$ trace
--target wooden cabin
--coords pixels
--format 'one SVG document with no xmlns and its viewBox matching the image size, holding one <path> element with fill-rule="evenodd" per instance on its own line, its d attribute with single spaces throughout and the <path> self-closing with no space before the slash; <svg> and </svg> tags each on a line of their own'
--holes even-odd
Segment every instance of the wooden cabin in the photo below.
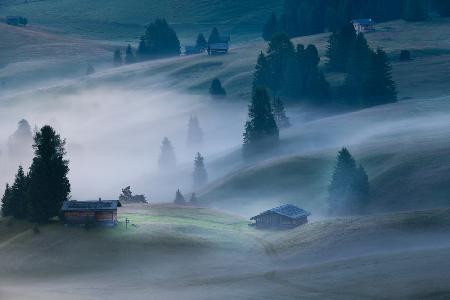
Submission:
<svg viewBox="0 0 450 300">
<path fill-rule="evenodd" d="M 19 16 L 7 16 L 6 19 L 6 24 L 14 26 L 23 26 L 27 25 L 28 21 L 27 18 L 26 18 Z"/>
<path fill-rule="evenodd" d="M 228 36 L 224 36 L 219 38 L 221 39 L 215 43 L 212 43 L 208 45 L 207 51 L 209 55 L 226 54 L 228 53 L 229 49 L 230 37 Z"/>
<path fill-rule="evenodd" d="M 250 225 L 262 229 L 290 229 L 308 223 L 308 217 L 312 214 L 307 211 L 290 204 L 286 204 L 266 211 L 250 219 L 256 221 Z"/>
<path fill-rule="evenodd" d="M 357 33 L 362 33 L 371 32 L 375 30 L 375 26 L 374 28 L 375 22 L 372 20 L 374 19 L 356 19 L 351 21 Z"/>
<path fill-rule="evenodd" d="M 122 206 L 118 200 L 103 200 L 99 199 L 98 201 L 65 201 L 61 209 L 61 218 L 65 225 L 80 225 L 85 226 L 89 225 L 96 226 L 115 226 L 117 223 L 117 208 Z"/>
</svg>

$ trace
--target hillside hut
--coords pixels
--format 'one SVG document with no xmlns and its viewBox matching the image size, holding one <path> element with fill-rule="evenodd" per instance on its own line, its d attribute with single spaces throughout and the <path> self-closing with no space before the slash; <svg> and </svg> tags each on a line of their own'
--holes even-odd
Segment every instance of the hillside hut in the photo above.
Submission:
<svg viewBox="0 0 450 300">
<path fill-rule="evenodd" d="M 371 32 L 375 30 L 375 26 L 374 28 L 375 23 L 372 18 L 368 19 L 356 19 L 351 21 L 357 33 L 362 33 Z"/>
<path fill-rule="evenodd" d="M 27 18 L 26 18 L 19 16 L 7 16 L 6 19 L 6 24 L 14 26 L 23 26 L 27 25 L 28 21 Z"/>
<path fill-rule="evenodd" d="M 65 201 L 61 209 L 61 218 L 65 225 L 78 225 L 109 226 L 115 226 L 117 223 L 117 208 L 122 206 L 118 200 L 101 200 L 101 198 L 97 201 Z"/>
<path fill-rule="evenodd" d="M 308 223 L 308 217 L 312 214 L 307 211 L 290 204 L 286 204 L 278 207 L 273 208 L 251 218 L 255 223 L 250 224 L 258 228 L 265 229 L 290 229 Z"/>
<path fill-rule="evenodd" d="M 221 36 L 219 41 L 215 43 L 212 43 L 208 45 L 207 51 L 209 55 L 226 54 L 228 53 L 229 49 L 230 37 L 228 36 Z"/>
</svg>

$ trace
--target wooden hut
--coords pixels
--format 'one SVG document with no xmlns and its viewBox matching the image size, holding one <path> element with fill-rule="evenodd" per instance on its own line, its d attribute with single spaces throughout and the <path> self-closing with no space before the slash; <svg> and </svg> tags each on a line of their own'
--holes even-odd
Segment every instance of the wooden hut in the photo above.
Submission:
<svg viewBox="0 0 450 300">
<path fill-rule="evenodd" d="M 362 33 L 371 32 L 375 30 L 375 22 L 372 20 L 374 19 L 356 19 L 351 21 L 357 33 Z"/>
<path fill-rule="evenodd" d="M 257 228 L 289 229 L 308 223 L 308 217 L 312 214 L 307 211 L 290 204 L 286 204 L 266 211 L 258 215 L 250 218 L 256 222 L 251 224 Z"/>
<path fill-rule="evenodd" d="M 221 36 L 219 41 L 212 43 L 208 45 L 207 51 L 209 55 L 226 54 L 227 54 L 229 50 L 229 46 L 230 40 L 231 40 L 229 36 Z"/>
<path fill-rule="evenodd" d="M 98 201 L 65 201 L 61 209 L 61 217 L 64 223 L 70 225 L 78 225 L 109 226 L 115 226 L 117 223 L 117 208 L 122 206 L 118 200 L 103 200 L 99 199 Z"/>
</svg>

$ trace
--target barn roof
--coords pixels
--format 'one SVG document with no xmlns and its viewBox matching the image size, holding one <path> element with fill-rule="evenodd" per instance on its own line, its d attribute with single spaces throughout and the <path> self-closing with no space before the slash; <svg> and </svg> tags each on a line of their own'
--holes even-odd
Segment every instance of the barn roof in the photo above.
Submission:
<svg viewBox="0 0 450 300">
<path fill-rule="evenodd" d="M 74 200 L 70 201 L 64 201 L 61 211 L 101 211 L 116 210 L 117 208 L 122 206 L 121 203 L 117 200 L 104 200 L 98 201 L 100 200 L 92 201 L 79 201 Z"/>
<path fill-rule="evenodd" d="M 269 213 L 274 213 L 294 219 L 297 219 L 309 216 L 311 214 L 310 212 L 293 205 L 289 204 L 286 204 L 281 206 L 273 208 L 251 218 L 251 220 L 255 219 L 258 216 L 263 215 Z"/>
<path fill-rule="evenodd" d="M 357 23 L 363 25 L 370 25 L 374 23 L 373 19 L 369 18 L 371 19 L 356 19 L 351 21 L 351 23 Z"/>
</svg>

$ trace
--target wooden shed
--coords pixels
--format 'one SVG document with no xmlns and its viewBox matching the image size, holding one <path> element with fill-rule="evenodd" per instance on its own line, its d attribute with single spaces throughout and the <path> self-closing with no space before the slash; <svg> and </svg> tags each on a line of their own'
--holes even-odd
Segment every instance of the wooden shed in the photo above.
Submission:
<svg viewBox="0 0 450 300">
<path fill-rule="evenodd" d="M 211 55 L 223 54 L 227 54 L 229 50 L 229 46 L 230 40 L 231 40 L 229 36 L 222 36 L 224 37 L 220 37 L 220 40 L 214 43 L 209 44 L 207 50 L 208 54 Z"/>
<path fill-rule="evenodd" d="M 374 19 L 356 19 L 351 21 L 357 33 L 362 33 L 371 32 L 375 30 L 375 22 L 372 20 Z"/>
<path fill-rule="evenodd" d="M 250 218 L 256 222 L 251 224 L 257 228 L 289 229 L 308 223 L 308 217 L 312 214 L 305 210 L 290 204 L 286 204 L 266 211 L 258 215 Z"/>
<path fill-rule="evenodd" d="M 62 221 L 66 224 L 74 225 L 115 226 L 117 223 L 117 208 L 122 206 L 118 200 L 103 200 L 99 199 L 98 201 L 65 201 L 61 209 L 61 215 Z"/>
</svg>

